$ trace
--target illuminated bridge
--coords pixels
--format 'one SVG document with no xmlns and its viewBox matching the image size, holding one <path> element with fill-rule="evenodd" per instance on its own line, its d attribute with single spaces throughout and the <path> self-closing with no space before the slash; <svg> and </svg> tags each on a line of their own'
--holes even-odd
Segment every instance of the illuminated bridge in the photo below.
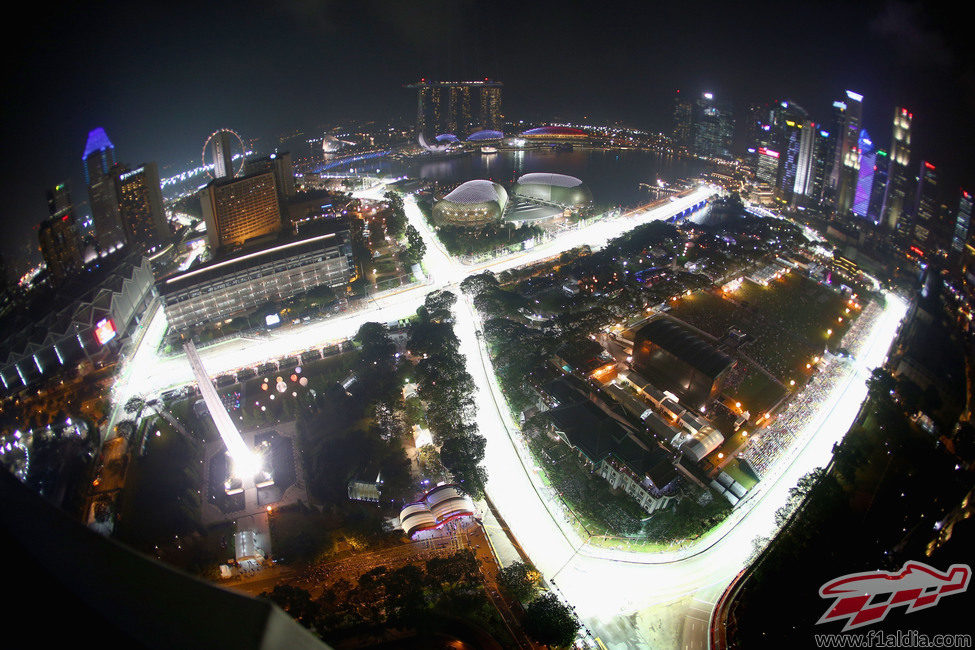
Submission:
<svg viewBox="0 0 975 650">
<path fill-rule="evenodd" d="M 391 150 L 380 151 L 360 154 L 348 156 L 327 162 L 316 170 L 318 172 L 323 172 L 364 160 L 374 159 L 386 156 L 391 153 Z"/>
<path fill-rule="evenodd" d="M 232 474 L 238 477 L 252 478 L 260 468 L 259 458 L 248 448 L 220 399 L 215 388 L 206 371 L 195 347 L 191 340 L 184 344 L 184 350 L 205 403 L 217 429 L 233 461 L 233 467 Z"/>
</svg>

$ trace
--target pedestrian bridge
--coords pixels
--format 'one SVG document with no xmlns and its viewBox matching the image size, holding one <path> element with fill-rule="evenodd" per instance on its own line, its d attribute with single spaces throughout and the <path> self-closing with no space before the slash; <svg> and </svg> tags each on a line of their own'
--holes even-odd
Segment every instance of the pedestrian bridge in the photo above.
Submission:
<svg viewBox="0 0 975 650">
<path fill-rule="evenodd" d="M 233 467 L 232 472 L 234 476 L 252 478 L 260 468 L 260 461 L 254 452 L 248 448 L 218 395 L 215 387 L 205 369 L 193 342 L 189 340 L 184 345 L 184 349 L 204 401 L 216 427 L 233 461 Z"/>
</svg>

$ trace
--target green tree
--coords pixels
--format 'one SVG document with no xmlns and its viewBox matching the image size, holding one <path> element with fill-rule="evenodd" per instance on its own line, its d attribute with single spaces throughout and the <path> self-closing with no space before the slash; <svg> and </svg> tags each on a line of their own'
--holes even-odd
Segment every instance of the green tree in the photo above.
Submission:
<svg viewBox="0 0 975 650">
<path fill-rule="evenodd" d="M 393 192 L 387 192 L 384 197 L 390 206 L 385 216 L 386 232 L 395 239 L 402 237 L 407 227 L 407 221 L 402 198 L 397 194 Z"/>
<path fill-rule="evenodd" d="M 872 396 L 889 399 L 891 390 L 892 392 L 898 384 L 889 371 L 884 368 L 875 368 L 867 382 L 868 388 Z"/>
<path fill-rule="evenodd" d="M 570 608 L 561 602 L 554 593 L 549 592 L 533 600 L 526 609 L 525 631 L 536 641 L 549 646 L 562 647 L 571 645 L 574 641 L 580 625 Z"/>
<path fill-rule="evenodd" d="M 381 323 L 367 322 L 362 325 L 355 336 L 355 340 L 362 346 L 360 358 L 360 364 L 366 367 L 384 365 L 391 363 L 391 357 L 396 348 L 389 336 L 387 327 Z"/>
<path fill-rule="evenodd" d="M 136 396 L 129 399 L 124 406 L 125 413 L 134 414 L 140 413 L 145 407 L 145 401 L 141 398 Z"/>
<path fill-rule="evenodd" d="M 469 296 L 473 297 L 490 288 L 499 288 L 500 284 L 493 272 L 488 271 L 478 274 L 469 276 L 462 281 L 460 285 L 462 292 Z"/>
<path fill-rule="evenodd" d="M 407 251 L 407 257 L 411 264 L 419 263 L 424 257 L 426 250 L 426 246 L 418 230 L 412 225 L 406 226 L 406 235 L 408 244 Z"/>
<path fill-rule="evenodd" d="M 540 577 L 539 572 L 525 563 L 519 561 L 501 569 L 498 575 L 498 581 L 501 587 L 506 590 L 509 594 L 520 601 L 525 602 L 529 601 L 538 593 Z"/>
<path fill-rule="evenodd" d="M 441 462 L 457 479 L 464 487 L 466 491 L 476 499 L 482 497 L 486 478 L 486 472 L 479 464 L 483 460 L 486 441 L 485 437 L 475 434 L 470 435 L 460 435 L 452 437 L 443 442 L 441 449 Z"/>
</svg>

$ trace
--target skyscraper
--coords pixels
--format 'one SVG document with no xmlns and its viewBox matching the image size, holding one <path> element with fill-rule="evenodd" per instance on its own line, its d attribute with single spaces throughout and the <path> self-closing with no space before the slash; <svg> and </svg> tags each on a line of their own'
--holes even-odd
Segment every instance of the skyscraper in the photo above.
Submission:
<svg viewBox="0 0 975 650">
<path fill-rule="evenodd" d="M 85 178 L 86 184 L 90 185 L 104 175 L 108 174 L 116 162 L 114 147 L 103 128 L 99 127 L 89 132 L 83 156 Z"/>
<path fill-rule="evenodd" d="M 113 249 L 124 241 L 124 237 L 118 207 L 117 177 L 119 170 L 115 156 L 114 147 L 102 128 L 96 128 L 89 133 L 83 156 L 83 163 L 86 182 L 88 186 L 89 200 L 95 232 L 97 248 L 107 251 Z"/>
<path fill-rule="evenodd" d="M 170 238 L 171 234 L 163 209 L 159 177 L 156 163 L 150 162 L 136 169 L 118 174 L 118 185 L 119 213 L 128 244 L 139 245 L 148 248 L 167 242 Z"/>
<path fill-rule="evenodd" d="M 802 133 L 800 141 L 797 162 L 797 168 L 793 190 L 794 202 L 799 203 L 808 203 L 810 198 L 813 197 L 816 178 L 816 158 L 818 134 L 817 125 L 808 120 L 802 124 Z"/>
<path fill-rule="evenodd" d="M 829 176 L 834 155 L 836 137 L 830 132 L 821 128 L 815 128 L 813 152 L 812 189 L 811 197 L 813 202 L 822 204 L 831 196 L 829 186 Z"/>
<path fill-rule="evenodd" d="M 682 96 L 679 88 L 676 92 L 674 103 L 673 124 L 673 138 L 675 146 L 680 147 L 688 147 L 691 145 L 692 123 L 692 105 L 686 96 Z"/>
<path fill-rule="evenodd" d="M 202 209 L 207 228 L 208 241 L 212 250 L 242 246 L 254 239 L 276 234 L 283 228 L 278 198 L 273 175 L 270 171 L 234 179 L 230 178 L 213 180 L 204 190 L 201 199 Z"/>
<path fill-rule="evenodd" d="M 423 79 L 406 87 L 417 91 L 417 133 L 428 138 L 447 133 L 463 138 L 478 130 L 500 130 L 502 121 L 501 106 L 501 83 L 486 78 L 480 81 L 432 81 Z"/>
<path fill-rule="evenodd" d="M 873 190 L 876 154 L 876 149 L 866 129 L 860 131 L 858 146 L 859 155 L 857 180 L 852 207 L 853 213 L 860 217 L 866 218 Z"/>
<path fill-rule="evenodd" d="M 80 240 L 75 226 L 73 213 L 70 208 L 56 217 L 52 217 L 42 222 L 39 227 L 38 236 L 41 253 L 50 274 L 55 282 L 60 282 L 70 275 L 80 270 L 83 265 Z"/>
<path fill-rule="evenodd" d="M 750 104 L 746 109 L 746 117 L 747 121 L 746 130 L 746 148 L 756 150 L 760 147 L 767 147 L 773 144 L 770 138 L 771 125 L 774 121 L 771 116 L 771 110 L 768 104 Z"/>
<path fill-rule="evenodd" d="M 870 199 L 866 217 L 870 221 L 875 225 L 880 225 L 882 218 L 883 207 L 889 181 L 889 171 L 890 161 L 888 153 L 883 150 L 877 149 L 875 153 L 873 168 L 873 178 Z"/>
<path fill-rule="evenodd" d="M 937 178 L 935 166 L 927 161 L 921 161 L 913 212 L 915 219 L 913 232 L 915 245 L 927 254 L 935 250 L 937 246 L 935 238 L 938 225 L 937 218 L 939 207 L 937 193 Z"/>
<path fill-rule="evenodd" d="M 759 182 L 774 188 L 780 161 L 780 152 L 762 147 L 757 150 L 758 158 L 756 174 L 756 178 Z"/>
<path fill-rule="evenodd" d="M 857 184 L 859 168 L 859 145 L 860 127 L 862 112 L 862 95 L 847 89 L 844 116 L 843 127 L 838 139 L 837 164 L 837 170 L 835 174 L 837 181 L 835 212 L 844 216 L 851 211 Z"/>
<path fill-rule="evenodd" d="M 66 184 L 62 183 L 47 191 L 47 200 L 50 217 L 39 225 L 38 236 L 41 252 L 49 271 L 55 282 L 59 282 L 69 275 L 81 269 L 83 265 L 83 250 L 70 194 Z"/>
<path fill-rule="evenodd" d="M 713 93 L 705 92 L 695 101 L 693 116 L 693 140 L 694 152 L 700 156 L 730 159 L 734 127 L 733 113 L 730 104 L 714 99 Z"/>
<path fill-rule="evenodd" d="M 47 201 L 50 215 L 54 216 L 63 211 L 71 209 L 73 206 L 69 190 L 66 183 L 61 183 L 47 191 Z"/>
<path fill-rule="evenodd" d="M 801 138 L 801 124 L 792 121 L 788 134 L 782 143 L 786 146 L 781 148 L 780 168 L 778 172 L 776 194 L 781 200 L 786 202 L 791 201 L 794 189 L 797 172 Z"/>
<path fill-rule="evenodd" d="M 894 112 L 890 155 L 889 160 L 889 175 L 882 216 L 883 222 L 889 230 L 898 232 L 901 237 L 907 238 L 910 234 L 910 222 L 905 203 L 909 192 L 910 175 L 908 170 L 911 152 L 911 126 L 913 115 L 906 108 L 898 107 Z"/>
<path fill-rule="evenodd" d="M 973 196 L 964 190 L 961 190 L 955 219 L 953 236 L 951 246 L 952 251 L 959 254 L 963 252 L 966 243 L 968 242 L 971 231 L 971 224 L 973 201 Z"/>
</svg>

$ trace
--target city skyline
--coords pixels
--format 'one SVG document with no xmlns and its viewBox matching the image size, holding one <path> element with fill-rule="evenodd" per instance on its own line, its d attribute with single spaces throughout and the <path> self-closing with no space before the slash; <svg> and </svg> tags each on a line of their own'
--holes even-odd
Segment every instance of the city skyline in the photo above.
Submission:
<svg viewBox="0 0 975 650">
<path fill-rule="evenodd" d="M 281 3 L 127 4 L 111 1 L 25 16 L 38 30 L 4 41 L 10 58 L 2 193 L 8 234 L 0 251 L 0 472 L 0 547 L 16 562 L 10 580 L 42 598 L 15 598 L 12 618 L 47 647 L 95 630 L 103 647 L 434 647 L 714 649 L 858 645 L 861 625 L 969 646 L 975 499 L 975 225 L 972 214 L 975 179 L 975 58 L 968 54 L 969 14 L 901 0 L 805 3 L 602 4 L 296 0 Z M 788 596 L 789 616 L 771 616 Z"/>
<path fill-rule="evenodd" d="M 85 195 L 79 154 L 88 131 L 103 126 L 115 145 L 118 161 L 156 160 L 161 170 L 195 159 L 200 142 L 217 127 L 231 125 L 269 151 L 276 135 L 297 130 L 308 132 L 341 119 L 411 120 L 416 98 L 401 86 L 420 78 L 494 78 L 505 84 L 505 117 L 541 121 L 589 118 L 596 122 L 622 121 L 640 127 L 669 132 L 674 88 L 693 94 L 707 90 L 732 101 L 739 115 L 747 102 L 789 99 L 805 106 L 814 119 L 827 117 L 829 103 L 847 87 L 864 94 L 863 125 L 873 133 L 887 135 L 893 106 L 908 106 L 915 116 L 913 151 L 938 165 L 945 188 L 963 184 L 975 172 L 971 158 L 957 146 L 974 128 L 963 116 L 975 100 L 972 65 L 961 49 L 964 16 L 942 17 L 907 3 L 871 3 L 841 10 L 839 3 L 820 3 L 808 9 L 809 20 L 793 20 L 759 4 L 740 21 L 742 10 L 718 5 L 707 8 L 708 22 L 662 6 L 646 24 L 621 18 L 638 12 L 638 5 L 622 5 L 607 13 L 593 8 L 565 13 L 550 5 L 486 8 L 464 3 L 427 6 L 426 12 L 368 2 L 353 10 L 324 3 L 286 6 L 267 15 L 256 4 L 184 9 L 150 4 L 145 11 L 124 5 L 71 9 L 50 19 L 44 36 L 8 42 L 29 63 L 11 75 L 12 96 L 23 100 L 5 105 L 6 140 L 24 154 L 4 172 L 7 218 L 13 232 L 2 252 L 10 259 L 26 246 L 36 251 L 36 225 L 44 218 L 44 188 L 66 181 L 79 203 Z M 46 102 L 40 111 L 31 107 L 31 98 L 46 96 L 52 77 L 68 101 Z M 578 44 L 611 38 L 617 47 L 594 58 Z M 786 48 L 789 56 L 765 56 L 768 47 Z M 514 31 L 511 20 L 539 27 Z M 435 40 L 424 37 L 428 29 L 447 36 Z M 321 59 L 327 61 L 324 83 L 319 72 Z M 86 60 L 86 66 L 72 67 L 71 60 Z"/>
</svg>

